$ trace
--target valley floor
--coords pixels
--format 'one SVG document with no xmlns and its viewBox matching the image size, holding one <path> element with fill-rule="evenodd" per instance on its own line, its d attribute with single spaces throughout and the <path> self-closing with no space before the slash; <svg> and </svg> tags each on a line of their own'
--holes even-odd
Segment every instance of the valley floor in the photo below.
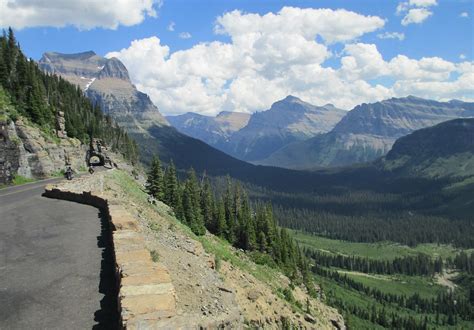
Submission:
<svg viewBox="0 0 474 330">
<path fill-rule="evenodd" d="M 463 319 L 457 316 L 434 312 L 425 312 L 421 309 L 410 305 L 409 298 L 415 295 L 429 302 L 437 300 L 439 295 L 453 293 L 469 299 L 469 288 L 472 284 L 472 276 L 462 272 L 448 269 L 441 274 L 437 273 L 433 276 L 428 276 L 396 274 L 378 274 L 355 271 L 333 267 L 322 267 L 328 272 L 337 272 L 340 276 L 327 274 L 323 272 L 315 275 L 316 280 L 321 286 L 327 302 L 331 305 L 337 307 L 344 315 L 350 329 L 374 329 L 394 326 L 392 324 L 397 319 L 413 323 L 418 321 L 418 327 L 433 329 L 473 329 L 474 321 Z M 388 242 L 376 243 L 360 243 L 329 239 L 296 231 L 292 231 L 293 236 L 302 247 L 310 251 L 317 251 L 334 256 L 361 257 L 371 260 L 390 261 L 400 257 L 409 256 L 415 256 L 420 253 L 426 254 L 432 258 L 453 258 L 462 251 L 471 253 L 472 250 L 458 249 L 448 245 L 421 244 L 414 247 L 410 247 Z M 390 296 L 404 297 L 401 302 L 389 301 Z M 473 308 L 472 304 L 467 307 Z"/>
</svg>

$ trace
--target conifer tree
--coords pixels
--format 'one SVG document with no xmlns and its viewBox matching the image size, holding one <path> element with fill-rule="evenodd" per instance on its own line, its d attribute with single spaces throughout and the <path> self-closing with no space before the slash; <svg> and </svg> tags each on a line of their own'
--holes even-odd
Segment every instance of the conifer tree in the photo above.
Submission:
<svg viewBox="0 0 474 330">
<path fill-rule="evenodd" d="M 176 209 L 180 203 L 180 198 L 179 185 L 176 173 L 176 169 L 172 159 L 166 170 L 164 176 L 164 199 L 163 197 L 164 202 L 174 209 Z"/>
<path fill-rule="evenodd" d="M 200 197 L 200 204 L 202 212 L 204 224 L 205 224 L 206 228 L 212 232 L 216 232 L 216 226 L 213 215 L 214 203 L 211 187 L 209 180 L 206 178 L 202 181 L 204 182 L 202 186 Z"/>
<path fill-rule="evenodd" d="M 215 216 L 216 229 L 215 234 L 222 238 L 225 238 L 227 230 L 227 224 L 225 216 L 225 205 L 223 199 L 219 199 L 215 206 L 215 211 L 214 218 Z"/>
<path fill-rule="evenodd" d="M 147 192 L 152 196 L 159 200 L 162 200 L 164 195 L 163 173 L 160 161 L 158 157 L 154 155 L 151 163 L 150 170 L 149 170 L 146 184 Z"/>
<path fill-rule="evenodd" d="M 194 169 L 191 168 L 188 173 L 188 177 L 185 183 L 185 187 L 183 191 L 183 205 L 185 220 L 187 224 L 196 235 L 201 235 L 205 234 L 205 228 L 200 205 L 200 191 L 199 186 L 196 175 Z"/>
</svg>

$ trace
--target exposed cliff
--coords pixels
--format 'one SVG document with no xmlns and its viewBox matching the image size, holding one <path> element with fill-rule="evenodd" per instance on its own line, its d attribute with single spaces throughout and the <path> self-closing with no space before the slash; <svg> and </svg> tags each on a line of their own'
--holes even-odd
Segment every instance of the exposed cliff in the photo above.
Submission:
<svg viewBox="0 0 474 330">
<path fill-rule="evenodd" d="M 0 121 L 0 184 L 7 184 L 11 182 L 16 174 L 28 178 L 44 178 L 56 174 L 65 169 L 66 163 L 69 163 L 76 172 L 85 167 L 85 158 L 86 146 L 82 145 L 79 140 L 72 138 L 54 138 L 47 135 L 38 128 L 32 125 L 26 120 L 20 118 L 15 121 L 8 120 Z"/>
</svg>

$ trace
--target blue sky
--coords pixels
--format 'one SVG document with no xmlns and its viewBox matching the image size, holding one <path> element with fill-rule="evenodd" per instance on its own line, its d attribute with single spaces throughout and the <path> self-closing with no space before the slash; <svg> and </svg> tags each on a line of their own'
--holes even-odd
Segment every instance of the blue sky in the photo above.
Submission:
<svg viewBox="0 0 474 330">
<path fill-rule="evenodd" d="M 401 18 L 395 13 L 399 1 L 362 0 L 354 1 L 347 0 L 305 1 L 279 1 L 271 0 L 253 1 L 247 0 L 243 1 L 235 0 L 228 1 L 216 0 L 209 1 L 195 0 L 166 0 L 158 10 L 158 17 L 148 17 L 140 24 L 129 27 L 121 26 L 115 30 L 96 28 L 89 30 L 80 30 L 74 27 L 59 28 L 43 27 L 26 28 L 16 31 L 18 39 L 27 55 L 38 60 L 44 51 L 55 51 L 68 53 L 92 50 L 101 55 L 128 46 L 132 40 L 156 35 L 174 51 L 187 48 L 196 43 L 217 40 L 226 40 L 227 38 L 214 35 L 213 26 L 216 18 L 226 12 L 238 9 L 246 12 L 263 14 L 278 11 L 283 5 L 305 8 L 342 8 L 367 15 L 376 15 L 388 20 L 384 30 L 404 32 L 406 38 L 402 43 L 390 39 L 381 40 L 376 37 L 377 32 L 361 37 L 362 42 L 376 42 L 384 57 L 390 58 L 400 53 L 415 58 L 426 56 L 438 56 L 451 61 L 457 61 L 460 54 L 464 54 L 467 58 L 472 59 L 474 48 L 473 32 L 474 28 L 472 17 L 474 4 L 468 0 L 440 0 L 434 11 L 434 15 L 420 25 L 415 24 L 404 27 L 400 24 Z M 179 32 L 190 32 L 193 38 L 183 40 L 179 38 Z M 469 13 L 471 17 L 467 19 L 459 19 L 459 15 L 464 12 Z M 175 22 L 175 31 L 168 31 L 167 27 L 171 22 Z"/>
<path fill-rule="evenodd" d="M 472 69 L 468 66 L 458 67 L 461 62 L 472 63 L 474 47 L 473 0 L 411 0 L 399 1 L 373 0 L 343 1 L 339 0 L 287 1 L 265 0 L 258 1 L 186 0 L 139 0 L 141 8 L 123 7 L 110 14 L 110 8 L 102 8 L 96 3 L 87 11 L 80 5 L 87 0 L 77 0 L 75 8 L 66 0 L 59 6 L 44 0 L 43 8 L 36 8 L 33 0 L 0 0 L 0 10 L 7 12 L 0 20 L 1 26 L 13 25 L 18 39 L 26 55 L 38 60 L 45 51 L 70 53 L 92 50 L 103 56 L 113 51 L 129 68 L 136 68 L 139 57 L 137 48 L 132 55 L 131 41 L 158 37 L 152 43 L 156 50 L 168 47 L 167 60 L 177 51 L 188 52 L 192 61 L 192 51 L 197 44 L 219 41 L 224 45 L 233 44 L 231 31 L 220 35 L 214 32 L 217 18 L 235 10 L 241 11 L 241 15 L 256 14 L 262 17 L 271 12 L 277 14 L 285 6 L 302 9 L 315 8 L 344 9 L 364 17 L 376 16 L 384 21 L 383 26 L 367 31 L 342 42 L 327 42 L 317 35 L 314 42 L 322 45 L 332 54 L 316 64 L 324 68 L 341 69 L 342 57 L 349 54 L 357 61 L 358 76 L 349 78 L 347 72 L 334 73 L 342 83 L 359 83 L 362 89 L 365 81 L 373 88 L 354 98 L 358 101 L 372 101 L 391 95 L 397 96 L 408 91 L 399 85 L 409 79 L 416 92 L 426 97 L 436 97 L 436 83 L 453 81 Z M 219 110 L 256 111 L 266 107 L 271 99 L 292 91 L 299 93 L 314 102 L 333 102 L 341 97 L 329 92 L 312 97 L 311 88 L 303 89 L 300 82 L 278 82 L 279 93 L 271 93 L 267 100 L 249 106 L 237 99 L 256 95 L 238 95 L 237 86 L 233 90 L 229 88 L 241 78 L 238 73 L 218 78 L 207 75 L 199 77 L 205 85 L 196 88 L 195 93 L 202 88 L 207 89 L 198 97 L 171 109 L 171 95 L 181 95 L 183 91 L 171 90 L 163 91 L 162 87 L 150 84 L 151 77 L 130 72 L 134 82 L 168 113 L 179 113 L 187 110 L 213 114 Z M 419 62 L 422 58 L 439 58 L 456 66 L 448 69 L 446 77 L 421 72 L 416 78 L 400 74 L 396 64 L 388 61 L 400 55 Z M 374 45 L 386 63 L 376 68 L 370 68 L 371 63 L 358 61 L 365 56 L 360 47 L 355 55 L 348 52 L 349 44 Z M 456 91 L 449 94 L 440 98 L 458 97 L 467 100 L 471 98 L 470 92 L 458 86 Z M 428 13 L 426 18 L 406 24 L 401 23 L 411 11 L 418 14 Z M 265 73 L 253 68 L 256 78 L 261 76 L 269 80 L 268 68 L 276 63 L 265 63 Z M 419 65 L 426 71 L 428 66 L 436 72 L 439 60 Z M 380 38 L 385 34 L 393 37 L 395 33 L 399 37 L 403 35 L 403 41 L 396 38 Z M 341 102 L 340 106 L 347 108 L 353 105 L 349 101 Z M 155 72 L 161 80 L 169 78 L 162 72 Z M 38 11 L 35 15 L 24 14 L 31 8 Z M 163 62 L 163 66 L 177 65 L 172 61 Z M 279 68 L 279 73 L 288 76 L 290 72 Z M 186 32 L 192 37 L 184 39 L 179 36 Z M 103 6 L 110 6 L 111 0 L 103 0 Z M 219 79 L 220 89 L 213 89 Z M 169 29 L 170 23 L 174 23 L 174 32 Z M 211 90 L 206 84 L 213 81 Z M 345 23 L 343 19 L 340 23 L 342 30 Z M 396 11 L 403 4 L 405 9 Z M 127 48 L 128 52 L 116 53 Z M 192 82 L 181 82 L 190 86 Z M 419 85 L 428 81 L 432 84 Z M 295 68 L 288 65 L 288 70 Z M 168 101 L 161 100 L 166 96 Z"/>
</svg>

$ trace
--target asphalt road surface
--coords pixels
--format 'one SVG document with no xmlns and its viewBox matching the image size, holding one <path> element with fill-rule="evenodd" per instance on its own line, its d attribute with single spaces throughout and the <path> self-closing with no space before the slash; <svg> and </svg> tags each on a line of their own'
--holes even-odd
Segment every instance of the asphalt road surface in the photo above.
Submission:
<svg viewBox="0 0 474 330">
<path fill-rule="evenodd" d="M 0 329 L 71 329 L 116 328 L 117 322 L 115 293 L 112 258 L 107 226 L 102 218 L 98 209 L 85 205 L 42 197 L 45 184 L 59 180 L 53 179 L 45 181 L 0 190 Z"/>
</svg>

